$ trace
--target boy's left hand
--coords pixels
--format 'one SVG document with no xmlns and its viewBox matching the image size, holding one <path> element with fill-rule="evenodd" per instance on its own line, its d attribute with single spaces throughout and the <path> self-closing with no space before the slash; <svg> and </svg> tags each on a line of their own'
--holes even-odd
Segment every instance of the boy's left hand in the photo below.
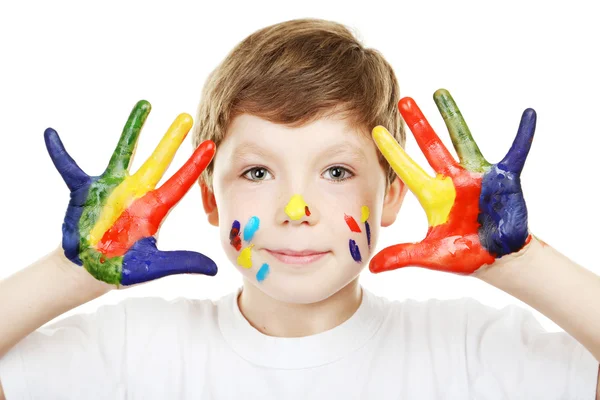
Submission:
<svg viewBox="0 0 600 400">
<path fill-rule="evenodd" d="M 432 168 L 437 172 L 436 177 L 431 177 L 412 160 L 383 126 L 373 128 L 372 135 L 377 146 L 400 178 L 417 197 L 426 212 L 429 226 L 425 239 L 418 243 L 408 243 L 391 246 L 374 255 L 369 267 L 372 273 L 376 273 L 408 266 L 416 266 L 464 275 L 471 275 L 482 266 L 493 264 L 497 258 L 521 250 L 531 239 L 527 224 L 527 211 L 520 183 L 520 176 L 535 132 L 536 114 L 533 109 L 525 109 L 515 140 L 503 160 L 496 164 L 491 164 L 484 159 L 450 93 L 443 88 L 434 93 L 434 100 L 444 119 L 460 161 L 456 162 L 427 121 L 413 99 L 405 96 L 398 104 L 399 110 Z"/>
</svg>

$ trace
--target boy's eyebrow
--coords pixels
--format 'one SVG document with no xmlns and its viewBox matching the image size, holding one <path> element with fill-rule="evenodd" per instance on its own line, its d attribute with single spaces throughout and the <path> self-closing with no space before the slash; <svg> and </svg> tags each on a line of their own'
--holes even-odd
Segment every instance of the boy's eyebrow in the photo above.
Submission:
<svg viewBox="0 0 600 400">
<path fill-rule="evenodd" d="M 361 148 L 352 145 L 348 143 L 344 143 L 342 144 L 336 144 L 322 150 L 317 156 L 318 157 L 328 158 L 345 154 L 351 157 L 353 160 L 366 162 L 367 158 L 364 152 Z M 243 142 L 235 149 L 232 155 L 233 160 L 245 157 L 251 153 L 263 158 L 276 158 L 276 153 L 264 148 L 253 142 Z"/>
</svg>

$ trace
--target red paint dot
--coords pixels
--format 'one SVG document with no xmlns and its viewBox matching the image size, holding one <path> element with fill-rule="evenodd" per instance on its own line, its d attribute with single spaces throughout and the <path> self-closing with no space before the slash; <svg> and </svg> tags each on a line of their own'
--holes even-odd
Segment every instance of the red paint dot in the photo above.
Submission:
<svg viewBox="0 0 600 400">
<path fill-rule="evenodd" d="M 308 206 L 305 206 L 305 212 L 306 216 L 310 216 L 311 214 L 309 210 Z"/>
<path fill-rule="evenodd" d="M 100 260 L 99 260 L 102 265 L 105 261 L 105 258 L 104 257 L 100 257 Z"/>
<path fill-rule="evenodd" d="M 349 216 L 345 214 L 344 218 L 351 231 L 360 233 L 362 231 L 356 222 L 356 220 L 351 216 Z"/>
<path fill-rule="evenodd" d="M 240 251 L 242 245 L 240 236 L 239 235 L 239 230 L 237 227 L 233 227 L 230 232 L 230 244 L 238 251 Z"/>
</svg>

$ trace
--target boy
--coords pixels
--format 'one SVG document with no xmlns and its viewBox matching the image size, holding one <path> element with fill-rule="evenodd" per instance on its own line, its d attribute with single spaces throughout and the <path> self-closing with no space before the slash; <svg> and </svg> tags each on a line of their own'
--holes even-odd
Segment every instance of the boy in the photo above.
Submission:
<svg viewBox="0 0 600 400">
<path fill-rule="evenodd" d="M 375 125 L 385 126 L 400 145 L 405 139 L 397 104 L 400 91 L 391 67 L 378 53 L 362 47 L 344 26 L 321 20 L 293 20 L 262 29 L 240 43 L 206 81 L 193 138 L 198 148 L 187 165 L 152 196 L 136 181 L 127 188 L 144 193 L 129 196 L 111 216 L 79 199 L 82 187 L 95 189 L 101 204 L 112 201 L 130 161 L 137 134 L 149 109 L 144 102 L 137 105 L 123 134 L 124 141 L 109 163 L 110 178 L 119 177 L 118 185 L 109 179 L 88 180 L 71 162 L 52 131 L 45 136 L 54 161 L 73 191 L 63 231 L 63 248 L 1 283 L 0 381 L 8 398 L 158 398 L 454 398 L 593 398 L 597 387 L 600 330 L 598 319 L 599 278 L 530 236 L 521 247 L 487 263 L 469 253 L 461 254 L 458 266 L 432 260 L 432 255 L 418 259 L 407 246 L 376 256 L 370 266 L 375 272 L 396 268 L 411 260 L 423 266 L 476 276 L 534 306 L 572 334 L 544 332 L 531 314 L 515 306 L 496 311 L 472 299 L 390 302 L 360 287 L 358 277 L 375 247 L 381 227 L 393 224 L 408 186 L 428 205 L 418 179 L 426 179 L 393 143 L 385 145 L 386 133 L 380 129 L 372 133 L 379 150 L 368 135 Z M 132 285 L 172 273 L 193 272 L 215 275 L 215 266 L 205 257 L 188 253 L 158 253 L 150 239 L 168 210 L 200 171 L 202 196 L 209 223 L 219 227 L 225 252 L 244 278 L 243 287 L 218 301 L 130 299 L 115 306 L 104 306 L 92 315 L 76 315 L 36 331 L 43 323 L 120 285 Z M 457 194 L 471 183 L 448 179 L 450 168 L 436 179 L 434 200 L 453 205 L 462 199 L 443 194 L 452 186 Z M 403 101 L 405 118 L 416 136 L 423 123 L 413 102 Z M 179 142 L 191 123 L 184 117 L 176 121 L 167 142 Z M 82 228 L 105 254 L 122 254 L 107 258 L 77 242 Z M 432 164 L 441 160 L 444 154 L 431 135 L 425 149 Z M 431 229 L 448 224 L 438 219 L 442 207 L 427 209 Z M 174 148 L 167 144 L 159 156 L 162 172 Z M 119 261 L 123 274 L 111 274 L 113 261 Z M 141 176 L 161 179 L 151 166 Z M 440 91 L 437 98 L 450 102 L 450 96 Z M 213 149 L 208 139 L 219 148 L 210 165 Z M 448 255 L 447 246 L 437 253 Z M 425 250 L 436 249 L 432 241 Z"/>
</svg>

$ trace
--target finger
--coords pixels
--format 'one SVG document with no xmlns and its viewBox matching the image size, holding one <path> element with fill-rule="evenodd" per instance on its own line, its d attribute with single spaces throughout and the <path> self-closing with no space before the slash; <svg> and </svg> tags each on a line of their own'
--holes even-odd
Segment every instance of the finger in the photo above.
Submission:
<svg viewBox="0 0 600 400">
<path fill-rule="evenodd" d="M 456 161 L 441 141 L 413 99 L 409 97 L 404 97 L 399 101 L 398 106 L 400 112 L 414 136 L 422 152 L 433 169 L 438 173 L 449 176 L 459 167 Z"/>
<path fill-rule="evenodd" d="M 369 268 L 372 273 L 378 273 L 397 269 L 409 266 L 422 266 L 427 263 L 430 257 L 431 251 L 430 247 L 422 242 L 417 243 L 406 243 L 389 246 L 378 253 L 370 260 Z"/>
<path fill-rule="evenodd" d="M 211 161 L 215 153 L 215 146 L 214 142 L 207 140 L 200 144 L 188 161 L 166 182 L 159 188 L 155 192 L 160 201 L 169 208 L 173 207 L 183 196 L 198 179 L 201 174 Z"/>
<path fill-rule="evenodd" d="M 202 254 L 189 251 L 161 251 L 156 249 L 156 239 L 153 237 L 147 237 L 137 242 L 123 258 L 121 285 L 131 285 L 161 278 L 169 275 L 180 274 L 202 274 L 212 276 L 217 275 L 217 265 L 213 260 Z"/>
<path fill-rule="evenodd" d="M 84 172 L 81 169 L 67 152 L 62 143 L 57 132 L 51 128 L 47 128 L 44 133 L 44 138 L 48 152 L 51 158 L 53 163 L 71 192 L 75 191 L 90 182 L 90 177 Z"/>
<path fill-rule="evenodd" d="M 140 100 L 133 108 L 126 123 L 116 148 L 104 173 L 108 175 L 120 174 L 128 169 L 134 152 L 139 135 L 151 109 L 150 103 L 144 100 Z"/>
<path fill-rule="evenodd" d="M 529 108 L 523 112 L 518 131 L 511 147 L 505 157 L 498 165 L 500 168 L 519 174 L 522 170 L 531 146 L 534 135 L 536 124 L 536 113 L 533 109 Z"/>
<path fill-rule="evenodd" d="M 213 141 L 204 141 L 196 150 L 190 159 L 173 177 L 157 190 L 151 191 L 133 201 L 118 217 L 97 243 L 97 249 L 108 257 L 122 256 L 140 240 L 146 237 L 155 235 L 158 231 L 162 222 L 170 210 L 190 188 L 214 156 L 215 146 Z"/>
<path fill-rule="evenodd" d="M 427 185 L 433 178 L 426 173 L 404 150 L 390 133 L 382 126 L 376 126 L 372 131 L 372 136 L 377 146 L 392 168 L 400 178 L 417 197 L 424 190 Z"/>
<path fill-rule="evenodd" d="M 161 140 L 151 156 L 145 162 L 135 174 L 132 178 L 136 180 L 138 184 L 148 190 L 152 190 L 161 179 L 174 157 L 177 150 L 193 125 L 193 119 L 189 114 L 183 113 L 177 117 Z"/>
<path fill-rule="evenodd" d="M 461 113 L 454 100 L 448 91 L 444 89 L 439 89 L 434 94 L 434 100 L 446 124 L 452 141 L 461 163 L 461 165 L 470 171 L 477 172 L 484 172 L 490 165 L 485 159 L 473 138 L 469 129 Z"/>
<path fill-rule="evenodd" d="M 492 264 L 495 260 L 480 244 L 477 233 L 469 235 L 461 236 L 454 235 L 437 240 L 427 240 L 417 243 L 400 244 L 388 247 L 382 250 L 371 259 L 369 267 L 371 272 L 377 273 L 409 266 L 421 267 L 438 271 L 455 273 L 461 275 L 470 275 L 485 264 Z"/>
</svg>

